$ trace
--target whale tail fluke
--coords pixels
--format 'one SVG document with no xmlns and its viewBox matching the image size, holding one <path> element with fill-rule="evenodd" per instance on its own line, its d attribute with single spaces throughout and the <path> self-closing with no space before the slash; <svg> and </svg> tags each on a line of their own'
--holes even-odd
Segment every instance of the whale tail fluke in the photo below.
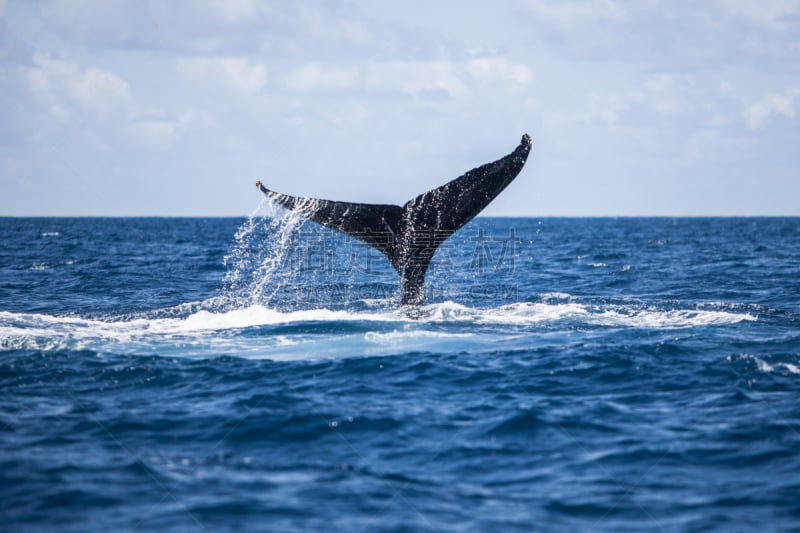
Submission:
<svg viewBox="0 0 800 533">
<path fill-rule="evenodd" d="M 292 196 L 273 191 L 256 182 L 260 190 L 283 207 L 296 212 L 324 226 L 348 235 L 374 247 L 386 256 L 400 277 L 403 306 L 423 304 L 425 273 L 438 247 L 456 231 L 476 216 L 515 179 L 525 164 L 532 145 L 530 138 L 526 133 L 515 150 L 503 158 L 476 168 L 442 186 L 415 197 L 402 206 L 386 204 L 362 204 Z"/>
</svg>

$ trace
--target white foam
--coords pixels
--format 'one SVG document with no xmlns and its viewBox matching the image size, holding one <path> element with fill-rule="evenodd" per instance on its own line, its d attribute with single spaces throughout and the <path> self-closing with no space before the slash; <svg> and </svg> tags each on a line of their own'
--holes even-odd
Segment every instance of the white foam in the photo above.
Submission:
<svg viewBox="0 0 800 533">
<path fill-rule="evenodd" d="M 800 375 L 800 367 L 792 363 L 778 362 L 771 364 L 756 356 L 747 354 L 743 354 L 740 358 L 753 360 L 756 364 L 758 371 L 765 373 L 785 373 L 797 375 Z"/>
<path fill-rule="evenodd" d="M 216 313 L 201 309 L 181 318 L 138 318 L 98 320 L 78 317 L 0 312 L 0 349 L 73 350 L 87 349 L 107 353 L 157 354 L 195 356 L 227 354 L 259 358 L 287 348 L 292 348 L 291 358 L 312 358 L 309 353 L 321 353 L 320 346 L 326 349 L 335 349 L 348 335 L 333 334 L 325 335 L 290 334 L 238 335 L 239 331 L 255 327 L 318 322 L 376 321 L 385 322 L 410 319 L 396 313 L 354 313 L 322 309 L 287 312 L 282 312 L 261 306 L 251 306 L 246 308 Z M 309 339 L 313 341 L 314 349 L 308 349 Z"/>
<path fill-rule="evenodd" d="M 653 328 L 678 328 L 730 324 L 746 321 L 755 321 L 758 317 L 745 313 L 741 314 L 722 311 L 696 310 L 637 310 L 631 311 L 623 309 L 610 309 L 595 316 L 592 322 L 603 325 Z"/>
<path fill-rule="evenodd" d="M 757 319 L 751 314 L 705 309 L 680 309 L 666 310 L 645 308 L 640 302 L 621 305 L 602 304 L 592 305 L 572 301 L 551 303 L 521 303 L 491 308 L 473 308 L 452 302 L 426 305 L 410 314 L 399 308 L 376 308 L 357 312 L 323 309 L 281 311 L 257 305 L 216 312 L 208 309 L 209 302 L 194 302 L 142 315 L 101 319 L 4 312 L 0 312 L 0 349 L 69 350 L 85 349 L 108 353 L 158 354 L 172 356 L 211 356 L 223 354 L 280 360 L 361 355 L 384 355 L 412 350 L 450 352 L 466 350 L 518 336 L 521 328 L 535 328 L 542 324 L 563 324 L 571 329 L 576 325 L 663 329 L 721 325 Z M 359 322 L 355 332 L 322 330 L 309 332 L 307 328 L 271 330 L 272 326 L 330 323 L 342 323 Z M 489 331 L 473 332 L 468 329 L 471 325 L 492 326 Z M 796 365 L 779 363 L 789 373 L 800 372 Z M 458 331 L 441 331 L 449 324 L 458 325 Z M 268 328 L 264 331 L 246 332 L 255 328 Z M 362 331 L 371 324 L 373 331 Z"/>
<path fill-rule="evenodd" d="M 406 342 L 410 340 L 423 339 L 427 340 L 456 339 L 474 338 L 476 335 L 472 333 L 452 333 L 424 330 L 396 330 L 383 333 L 379 332 L 367 332 L 365 335 L 365 340 L 379 344 L 393 344 L 398 345 Z"/>
<path fill-rule="evenodd" d="M 88 335 L 96 335 L 116 339 L 127 339 L 134 335 L 145 333 L 152 334 L 184 334 L 248 328 L 258 326 L 310 322 L 343 321 L 386 321 L 402 319 L 402 315 L 394 313 L 352 313 L 343 311 L 320 309 L 283 312 L 257 305 L 245 308 L 222 312 L 213 312 L 206 310 L 199 310 L 183 318 L 142 318 L 115 320 L 102 320 L 65 316 L 55 316 L 40 314 L 19 314 L 7 312 L 0 312 L 0 335 L 5 336 L 16 333 L 55 335 L 62 333 L 77 337 Z"/>
<path fill-rule="evenodd" d="M 743 321 L 755 321 L 757 317 L 748 313 L 736 313 L 721 311 L 690 309 L 666 310 L 642 309 L 641 304 L 627 305 L 609 305 L 593 306 L 572 301 L 564 303 L 520 303 L 485 309 L 471 308 L 451 302 L 426 306 L 420 318 L 424 320 L 436 322 L 452 322 L 469 321 L 482 324 L 534 325 L 539 323 L 570 320 L 593 325 L 646 328 L 679 328 L 737 323 Z"/>
<path fill-rule="evenodd" d="M 210 330 L 237 329 L 259 326 L 308 322 L 387 321 L 396 320 L 400 317 L 396 314 L 382 313 L 353 313 L 341 310 L 318 309 L 283 312 L 258 305 L 254 305 L 246 308 L 219 313 L 215 313 L 204 310 L 198 311 L 175 324 L 166 323 L 168 328 L 174 327 L 181 332 L 186 332 Z"/>
<path fill-rule="evenodd" d="M 550 292 L 546 293 L 543 293 L 538 296 L 544 300 L 555 299 L 570 299 L 574 298 L 570 294 L 561 292 Z"/>
<path fill-rule="evenodd" d="M 584 306 L 576 303 L 559 303 L 555 304 L 537 303 L 522 303 L 486 309 L 472 308 L 452 302 L 439 303 L 424 307 L 425 312 L 422 316 L 423 320 L 434 322 L 474 322 L 480 324 L 500 324 L 517 325 L 534 324 L 542 322 L 562 320 L 568 318 L 582 317 L 589 314 Z"/>
</svg>

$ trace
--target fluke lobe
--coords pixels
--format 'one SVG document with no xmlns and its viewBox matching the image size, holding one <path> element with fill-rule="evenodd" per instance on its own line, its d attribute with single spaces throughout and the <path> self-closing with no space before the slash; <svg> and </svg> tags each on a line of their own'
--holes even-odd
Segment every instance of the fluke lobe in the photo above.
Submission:
<svg viewBox="0 0 800 533">
<path fill-rule="evenodd" d="M 525 134 L 513 152 L 498 160 L 476 168 L 442 186 L 424 193 L 406 202 L 403 206 L 393 205 L 353 203 L 292 196 L 267 189 L 260 181 L 255 184 L 263 193 L 283 207 L 300 213 L 307 218 L 373 246 L 386 256 L 400 277 L 402 305 L 419 305 L 423 303 L 425 273 L 437 248 L 456 231 L 476 216 L 516 178 L 527 160 L 532 144 L 530 136 Z"/>
</svg>

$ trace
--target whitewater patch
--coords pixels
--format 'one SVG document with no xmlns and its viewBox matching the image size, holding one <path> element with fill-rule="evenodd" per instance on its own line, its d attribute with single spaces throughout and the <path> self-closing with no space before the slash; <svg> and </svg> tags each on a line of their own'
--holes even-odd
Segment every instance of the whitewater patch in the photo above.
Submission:
<svg viewBox="0 0 800 533">
<path fill-rule="evenodd" d="M 754 355 L 746 354 L 742 354 L 736 358 L 743 360 L 749 360 L 754 362 L 758 371 L 764 373 L 776 373 L 786 375 L 792 374 L 795 375 L 800 375 L 800 366 L 787 362 L 778 362 L 770 363 L 761 358 Z M 731 361 L 733 358 L 729 355 L 726 360 Z"/>
<path fill-rule="evenodd" d="M 480 336 L 474 333 L 460 332 L 445 332 L 420 329 L 413 329 L 408 327 L 387 332 L 367 332 L 364 336 L 365 343 L 374 345 L 365 347 L 370 355 L 388 355 L 392 353 L 418 351 L 445 353 L 468 351 L 478 345 L 490 342 L 486 335 Z"/>
<path fill-rule="evenodd" d="M 534 325 L 539 323 L 565 321 L 602 326 L 667 329 L 730 324 L 757 320 L 757 316 L 749 313 L 736 313 L 718 310 L 700 309 L 656 309 L 644 307 L 640 305 L 596 304 L 579 303 L 574 301 L 555 303 L 519 303 L 487 309 L 478 309 L 451 302 L 426 306 L 427 313 L 423 314 L 424 319 L 432 321 L 471 321 L 482 324 Z"/>
<path fill-rule="evenodd" d="M 724 311 L 698 310 L 638 310 L 632 311 L 624 309 L 610 309 L 599 314 L 594 318 L 595 323 L 602 325 L 650 328 L 684 328 L 702 326 L 733 324 L 745 321 L 757 321 L 757 316 L 746 313 L 732 313 Z"/>
<path fill-rule="evenodd" d="M 321 322 L 332 323 L 354 320 L 389 321 L 391 316 L 366 313 L 355 316 L 345 311 L 317 310 L 282 312 L 257 305 L 246 308 L 216 313 L 202 309 L 182 318 L 89 319 L 80 317 L 0 312 L 0 350 L 22 349 L 35 350 L 87 349 L 102 352 L 122 352 L 138 354 L 178 353 L 192 355 L 252 355 L 259 350 L 292 346 L 302 343 L 307 335 L 270 334 L 245 336 L 241 332 L 260 327 Z"/>
<path fill-rule="evenodd" d="M 636 304 L 591 304 L 572 301 L 522 303 L 483 309 L 450 302 L 430 304 L 411 311 L 396 307 L 355 312 L 344 310 L 318 309 L 283 311 L 258 305 L 223 311 L 206 310 L 204 302 L 187 303 L 170 310 L 154 310 L 148 315 L 100 318 L 0 312 L 0 350 L 92 350 L 101 353 L 122 353 L 204 357 L 224 355 L 282 360 L 373 355 L 418 351 L 447 353 L 466 351 L 484 346 L 482 339 L 494 342 L 515 338 L 522 328 L 535 334 L 542 325 L 572 329 L 585 326 L 665 329 L 723 325 L 757 320 L 752 314 L 706 309 L 656 309 Z M 493 331 L 478 334 L 467 329 L 474 326 L 491 326 Z M 184 316 L 174 316 L 175 309 L 185 310 Z"/>
</svg>

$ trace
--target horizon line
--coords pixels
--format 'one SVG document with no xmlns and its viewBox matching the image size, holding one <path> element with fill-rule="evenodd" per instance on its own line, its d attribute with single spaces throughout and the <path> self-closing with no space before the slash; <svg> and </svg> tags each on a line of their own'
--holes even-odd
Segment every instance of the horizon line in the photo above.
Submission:
<svg viewBox="0 0 800 533">
<path fill-rule="evenodd" d="M 479 215 L 474 219 L 506 219 L 510 218 L 523 219 L 588 218 L 600 219 L 637 218 L 651 218 L 672 219 L 681 218 L 688 219 L 711 218 L 800 218 L 800 214 L 751 214 L 747 215 L 735 214 L 707 214 L 697 215 L 641 214 L 601 215 L 557 215 L 550 214 L 546 215 Z M 236 215 L 161 215 L 155 214 L 141 215 L 11 215 L 0 214 L 0 219 L 67 218 L 103 218 L 116 219 L 135 218 L 142 219 L 149 218 L 156 219 L 160 218 L 181 219 L 207 219 L 212 218 L 223 219 L 250 218 L 248 214 Z"/>
</svg>

